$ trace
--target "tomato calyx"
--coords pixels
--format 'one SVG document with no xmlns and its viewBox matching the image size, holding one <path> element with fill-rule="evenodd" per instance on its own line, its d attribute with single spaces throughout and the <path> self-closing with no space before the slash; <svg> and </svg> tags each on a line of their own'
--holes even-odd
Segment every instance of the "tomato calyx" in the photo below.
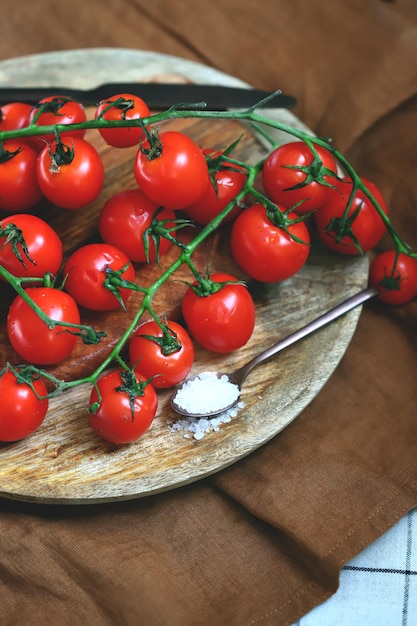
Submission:
<svg viewBox="0 0 417 626">
<path fill-rule="evenodd" d="M 354 221 L 359 214 L 362 208 L 363 201 L 362 200 L 350 215 L 345 214 L 340 217 L 332 217 L 326 228 L 324 230 L 325 233 L 332 235 L 335 242 L 342 245 L 344 244 L 343 240 L 346 236 L 351 241 L 344 245 L 349 245 L 354 244 L 360 254 L 364 254 L 362 248 L 358 239 L 355 235 L 352 228 Z M 348 202 L 347 212 L 350 206 Z"/>
<path fill-rule="evenodd" d="M 51 172 L 59 172 L 61 166 L 71 164 L 75 156 L 75 152 L 73 143 L 69 145 L 63 142 L 58 138 L 57 138 L 54 151 L 51 146 L 52 145 L 48 145 L 48 152 L 50 156 L 51 160 L 51 164 L 50 169 Z"/>
<path fill-rule="evenodd" d="M 155 260 L 160 267 L 160 247 L 161 237 L 182 248 L 185 246 L 175 237 L 171 233 L 186 227 L 194 225 L 193 221 L 187 218 L 165 219 L 158 219 L 158 215 L 164 211 L 164 207 L 159 207 L 155 212 L 150 223 L 149 227 L 144 230 L 142 237 L 146 261 L 148 264 L 150 261 L 150 250 L 149 239 L 151 239 L 154 245 L 155 251 Z"/>
<path fill-rule="evenodd" d="M 4 146 L 4 144 L 0 142 L 0 164 L 3 163 L 10 161 L 20 153 L 22 149 L 22 147 L 20 147 L 15 150 L 7 150 Z"/>
<path fill-rule="evenodd" d="M 106 332 L 102 331 L 98 331 L 90 326 L 77 325 L 77 331 L 74 324 L 74 330 L 71 330 L 70 325 L 66 323 L 66 327 L 63 332 L 80 337 L 82 341 L 85 345 L 96 345 L 100 343 L 101 339 L 107 336 Z M 49 324 L 49 328 L 53 328 L 59 324 Z"/>
<path fill-rule="evenodd" d="M 139 143 L 139 149 L 142 154 L 146 157 L 148 161 L 151 161 L 158 158 L 162 155 L 162 143 L 159 137 L 159 132 L 155 129 L 149 129 L 146 127 L 144 127 L 144 135 L 146 138 L 145 142 L 141 136 Z"/>
<path fill-rule="evenodd" d="M 70 97 L 66 96 L 56 96 L 45 102 L 38 103 L 34 108 L 41 110 L 42 113 L 49 112 L 47 113 L 52 113 L 55 115 L 60 115 L 60 110 L 67 102 L 71 102 L 74 100 Z"/>
<path fill-rule="evenodd" d="M 120 393 L 123 392 L 127 394 L 129 398 L 129 404 L 131 411 L 132 421 L 134 421 L 134 413 L 135 415 L 134 405 L 136 397 L 144 395 L 144 391 L 147 384 L 149 384 L 150 380 L 147 381 L 141 380 L 138 383 L 135 373 L 131 370 L 120 370 L 120 377 L 123 383 L 118 387 L 116 387 L 116 391 Z"/>
<path fill-rule="evenodd" d="M 14 367 L 11 363 L 6 363 L 5 367 L 0 371 L 0 378 L 4 376 L 7 372 L 12 373 L 16 380 L 16 384 L 28 385 L 39 400 L 45 399 L 45 396 L 39 395 L 34 384 L 34 382 L 42 379 L 42 372 L 37 368 L 31 365 L 22 364 Z"/>
<path fill-rule="evenodd" d="M 31 264 L 36 265 L 36 261 L 31 257 L 21 229 L 13 223 L 8 223 L 4 227 L 0 221 L 0 238 L 4 238 L 4 240 L 0 247 L 1 251 L 6 245 L 10 244 L 14 255 L 23 266 L 26 269 L 25 257 Z"/>
<path fill-rule="evenodd" d="M 121 384 L 114 389 L 118 393 L 126 393 L 128 396 L 132 422 L 135 420 L 135 399 L 138 397 L 143 397 L 145 394 L 145 387 L 152 382 L 152 379 L 145 380 L 141 378 L 137 381 L 137 376 L 133 369 L 121 369 L 119 372 L 119 376 L 121 380 Z M 97 388 L 98 400 L 90 405 L 87 410 L 89 414 L 94 414 L 99 410 L 101 401 L 101 394 Z"/>
<path fill-rule="evenodd" d="M 293 218 L 288 217 L 289 213 L 294 214 L 294 207 L 298 206 L 299 203 L 283 211 L 276 205 L 272 203 L 265 204 L 266 215 L 268 219 L 272 224 L 281 229 L 291 237 L 295 241 L 302 244 L 309 245 L 309 242 L 303 241 L 292 232 L 291 233 L 290 227 L 294 224 L 305 221 L 312 213 L 305 213 L 297 217 Z"/>
<path fill-rule="evenodd" d="M 103 286 L 111 292 L 117 300 L 123 310 L 126 311 L 126 306 L 121 294 L 121 289 L 128 289 L 138 291 L 145 291 L 135 283 L 132 282 L 123 278 L 123 274 L 126 272 L 130 265 L 130 263 L 128 263 L 118 270 L 116 270 L 109 266 L 107 266 L 104 270 L 106 277 L 103 282 Z"/>
<path fill-rule="evenodd" d="M 208 167 L 209 177 L 211 183 L 214 189 L 217 198 L 219 192 L 216 177 L 220 172 L 232 172 L 240 174 L 247 174 L 243 166 L 228 158 L 228 153 L 229 147 L 223 152 L 214 153 L 205 155 Z M 232 147 L 238 143 L 236 141 L 232 146 Z"/>
<path fill-rule="evenodd" d="M 246 286 L 246 283 L 243 281 L 237 280 L 215 281 L 210 278 L 209 270 L 207 268 L 205 278 L 201 275 L 196 275 L 197 280 L 192 283 L 186 283 L 194 292 L 197 296 L 202 297 L 207 297 L 216 293 L 220 291 L 224 286 L 231 285 L 239 285 Z"/>
<path fill-rule="evenodd" d="M 295 170 L 305 175 L 305 179 L 302 181 L 290 187 L 283 189 L 283 191 L 291 191 L 303 188 L 312 183 L 316 183 L 333 189 L 336 188 L 324 177 L 338 178 L 334 171 L 324 166 L 322 160 L 317 152 L 311 144 L 310 148 L 313 155 L 313 159 L 310 164 L 304 166 L 298 165 L 281 165 L 285 168 Z"/>
<path fill-rule="evenodd" d="M 399 256 L 398 252 L 395 253 L 395 259 L 390 272 L 387 272 L 387 269 L 385 267 L 384 275 L 378 282 L 378 286 L 385 291 L 400 291 L 401 285 L 405 279 L 400 273 L 397 269 L 397 265 Z"/>
<path fill-rule="evenodd" d="M 166 325 L 160 325 L 163 335 L 159 336 L 143 334 L 141 337 L 153 342 L 159 347 L 161 352 L 164 356 L 168 356 L 175 353 L 180 351 L 182 347 L 181 341 L 180 341 L 176 332 L 171 329 Z"/>
<path fill-rule="evenodd" d="M 69 102 L 75 102 L 72 98 L 68 96 L 56 96 L 45 102 L 40 102 L 34 106 L 35 113 L 32 121 L 34 124 L 41 114 L 50 113 L 58 117 L 63 115 L 60 111 L 65 104 Z"/>
<path fill-rule="evenodd" d="M 399 291 L 401 287 L 402 278 L 398 275 L 387 275 L 379 281 L 379 285 L 383 290 L 392 291 Z"/>
<path fill-rule="evenodd" d="M 100 112 L 99 116 L 100 118 L 104 116 L 109 110 L 114 108 L 121 111 L 122 119 L 125 120 L 126 118 L 126 114 L 129 110 L 134 109 L 135 105 L 133 99 L 127 99 L 120 96 L 113 100 L 107 100 L 102 103 L 108 105 Z"/>
</svg>

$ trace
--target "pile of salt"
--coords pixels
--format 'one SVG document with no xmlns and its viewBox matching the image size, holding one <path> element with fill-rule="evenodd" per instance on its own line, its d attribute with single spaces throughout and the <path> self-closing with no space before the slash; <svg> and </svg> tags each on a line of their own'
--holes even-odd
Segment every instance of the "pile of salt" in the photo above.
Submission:
<svg viewBox="0 0 417 626">
<path fill-rule="evenodd" d="M 244 407 L 244 402 L 237 402 L 240 394 L 239 387 L 230 381 L 226 375 L 218 377 L 214 374 L 206 373 L 188 381 L 177 391 L 175 398 L 176 404 L 185 411 L 202 416 L 200 417 L 187 416 L 169 424 L 170 432 L 184 431 L 184 437 L 189 438 L 191 433 L 196 440 L 201 440 L 205 433 L 221 430 L 219 425 L 230 422 L 232 418 L 237 416 L 238 410 Z M 211 418 L 203 417 L 209 412 L 220 413 Z M 223 411 L 221 409 L 233 405 L 230 409 Z"/>
</svg>

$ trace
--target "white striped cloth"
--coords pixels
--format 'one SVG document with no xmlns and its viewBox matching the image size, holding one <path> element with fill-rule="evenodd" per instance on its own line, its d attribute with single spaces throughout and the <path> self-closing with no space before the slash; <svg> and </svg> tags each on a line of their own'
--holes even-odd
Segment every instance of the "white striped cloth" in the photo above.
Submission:
<svg viewBox="0 0 417 626">
<path fill-rule="evenodd" d="M 336 594 L 302 618 L 293 626 L 417 626 L 417 507 L 404 517 L 391 529 L 348 563 L 341 571 L 339 588 Z"/>
</svg>

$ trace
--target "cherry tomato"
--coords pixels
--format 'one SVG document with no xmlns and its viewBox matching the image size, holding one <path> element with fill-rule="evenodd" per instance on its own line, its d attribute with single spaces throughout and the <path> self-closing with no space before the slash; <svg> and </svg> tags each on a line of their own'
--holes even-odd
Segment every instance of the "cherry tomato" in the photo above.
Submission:
<svg viewBox="0 0 417 626">
<path fill-rule="evenodd" d="M 195 202 L 184 209 L 186 215 L 198 223 L 204 225 L 208 224 L 213 219 L 228 205 L 243 188 L 247 178 L 247 174 L 244 168 L 227 162 L 228 161 L 217 162 L 218 157 L 221 156 L 221 152 L 215 152 L 211 150 L 202 150 L 208 159 L 211 177 L 202 196 Z M 241 209 L 237 204 L 223 220 L 224 224 L 234 219 Z M 211 171 L 211 164 L 216 163 L 214 171 Z"/>
<path fill-rule="evenodd" d="M 75 330 L 64 325 L 55 325 L 52 329 L 45 323 L 22 297 L 18 295 L 11 304 L 7 318 L 7 334 L 12 346 L 18 355 L 27 362 L 38 365 L 51 365 L 59 363 L 71 354 L 77 341 L 77 336 L 71 333 Z M 80 324 L 79 310 L 73 298 L 68 294 L 58 289 L 50 287 L 31 287 L 25 291 L 34 302 L 51 320 L 73 324 Z"/>
<path fill-rule="evenodd" d="M 85 122 L 87 118 L 86 113 L 82 104 L 66 96 L 60 95 L 51 95 L 39 101 L 39 103 L 33 107 L 30 116 L 30 123 L 36 123 L 37 126 L 48 126 L 58 124 L 64 125 L 81 123 Z M 41 135 L 32 136 L 32 143 L 36 149 L 41 150 L 45 147 L 45 142 L 49 143 L 56 138 L 52 132 Z M 60 130 L 61 138 L 69 135 L 73 137 L 83 138 L 87 131 L 83 129 Z"/>
<path fill-rule="evenodd" d="M 370 285 L 378 289 L 380 294 L 378 296 L 381 301 L 394 306 L 405 304 L 413 300 L 417 295 L 417 262 L 415 258 L 405 254 L 397 254 L 395 250 L 390 250 L 378 254 L 373 260 L 370 265 L 369 278 Z"/>
<path fill-rule="evenodd" d="M 272 151 L 265 161 L 261 175 L 262 183 L 267 196 L 275 203 L 286 208 L 291 208 L 299 214 L 309 212 L 320 208 L 325 201 L 329 190 L 328 184 L 333 185 L 336 179 L 337 163 L 331 152 L 320 146 L 314 146 L 319 158 L 315 160 L 313 153 L 307 144 L 302 141 L 294 141 L 282 145 Z"/>
<path fill-rule="evenodd" d="M 108 275 L 108 268 L 117 272 L 125 268 L 119 277 L 130 282 L 135 280 L 135 271 L 128 257 L 120 250 L 114 246 L 106 243 L 93 243 L 84 245 L 73 252 L 66 261 L 63 271 L 65 278 L 65 290 L 72 296 L 79 306 L 96 311 L 109 311 L 119 309 L 122 303 L 126 303 L 132 293 L 131 289 L 115 287 L 115 293 L 104 285 Z"/>
<path fill-rule="evenodd" d="M 374 206 L 362 191 L 358 190 L 355 194 L 346 222 L 344 215 L 352 188 L 352 183 L 347 177 L 341 181 L 336 183 L 337 189 L 330 194 L 329 199 L 314 215 L 314 219 L 320 239 L 331 249 L 346 255 L 357 255 L 368 251 L 377 245 L 387 230 L 383 220 Z M 378 202 L 385 214 L 389 213 L 388 208 L 381 193 L 374 183 L 362 178 L 362 181 Z"/>
<path fill-rule="evenodd" d="M 100 102 L 95 113 L 95 119 L 100 117 L 105 120 L 135 120 L 150 116 L 150 111 L 146 103 L 138 96 L 122 92 Z M 109 145 L 119 148 L 124 148 L 137 145 L 144 135 L 143 127 L 138 126 L 136 127 L 114 128 L 98 128 L 99 132 L 103 138 Z"/>
<path fill-rule="evenodd" d="M 209 295 L 198 295 L 191 285 L 187 290 L 182 302 L 182 312 L 189 332 L 200 345 L 208 350 L 221 353 L 228 353 L 241 347 L 247 343 L 253 333 L 255 322 L 255 306 L 252 298 L 246 286 L 240 283 L 234 276 L 223 273 L 215 273 L 210 276 L 210 280 L 219 288 Z M 219 283 L 225 283 L 222 287 Z"/>
<path fill-rule="evenodd" d="M 41 278 L 48 272 L 56 276 L 61 265 L 63 256 L 63 244 L 55 230 L 44 220 L 32 214 L 15 214 L 0 220 L 0 264 L 13 275 L 19 277 L 37 277 Z"/>
<path fill-rule="evenodd" d="M 307 260 L 310 249 L 310 236 L 307 227 L 303 221 L 296 222 L 289 225 L 286 230 L 282 227 L 275 224 L 268 216 L 266 208 L 257 202 L 243 211 L 236 219 L 233 225 L 230 239 L 232 256 L 238 264 L 240 268 L 252 278 L 264 283 L 284 281 L 299 271 Z M 298 214 L 289 212 L 288 220 L 297 219 Z"/>
<path fill-rule="evenodd" d="M 146 195 L 159 205 L 167 208 L 181 210 L 196 201 L 205 192 L 209 177 L 207 162 L 201 149 L 192 139 L 183 133 L 175 131 L 167 131 L 162 133 L 155 139 L 156 145 L 150 148 L 149 143 L 145 142 L 136 154 L 134 165 L 134 174 L 140 187 Z"/>
<path fill-rule="evenodd" d="M 179 324 L 171 320 L 166 323 L 167 328 L 166 332 L 170 339 L 164 341 L 164 333 L 159 324 L 152 320 L 144 323 L 136 330 L 129 342 L 129 362 L 132 367 L 137 367 L 142 374 L 148 379 L 155 377 L 152 381 L 153 386 L 157 388 L 167 388 L 175 386 L 184 380 L 191 369 L 194 359 L 194 347 L 191 339 L 186 330 Z"/>
<path fill-rule="evenodd" d="M 34 207 L 40 200 L 42 196 L 36 173 L 37 161 L 37 153 L 31 146 L 24 142 L 10 139 L 4 142 L 0 154 L 0 209 L 9 212 L 16 212 L 25 211 Z"/>
<path fill-rule="evenodd" d="M 26 127 L 29 125 L 30 116 L 32 111 L 32 107 L 30 104 L 19 102 L 11 102 L 0 107 L 0 131 L 7 131 L 19 129 Z"/>
<path fill-rule="evenodd" d="M 82 208 L 96 199 L 101 192 L 104 182 L 104 167 L 100 156 L 96 149 L 86 140 L 75 137 L 68 137 L 64 143 L 54 141 L 42 150 L 37 160 L 37 175 L 40 187 L 46 198 L 54 204 L 62 208 L 74 210 Z"/>
<path fill-rule="evenodd" d="M 164 209 L 158 213 L 158 204 L 150 200 L 140 189 L 129 189 L 115 194 L 107 200 L 100 214 L 98 224 L 99 232 L 103 241 L 114 245 L 124 252 L 134 262 L 154 261 L 157 256 L 157 251 L 152 237 L 148 234 L 147 240 L 148 244 L 148 255 L 145 248 L 144 241 L 145 231 L 149 228 L 154 217 L 158 220 L 163 221 L 167 220 L 167 226 L 175 221 L 175 213 L 169 209 Z M 171 242 L 163 237 L 159 237 L 158 250 L 159 255 L 164 254 L 171 246 Z"/>
<path fill-rule="evenodd" d="M 39 378 L 32 381 L 35 392 L 27 382 L 19 382 L 14 373 L 9 370 L 5 370 L 0 376 L 0 394 L 1 398 L 0 409 L 0 441 L 5 442 L 14 442 L 25 438 L 32 434 L 43 422 L 48 409 L 47 389 L 43 380 Z"/>
<path fill-rule="evenodd" d="M 124 444 L 132 442 L 141 437 L 150 427 L 156 414 L 158 402 L 156 393 L 151 383 L 147 382 L 140 373 L 135 372 L 133 376 L 122 370 L 116 370 L 101 377 L 98 381 L 97 386 L 101 396 L 100 401 L 96 387 L 92 392 L 90 398 L 89 421 L 94 431 L 105 440 L 117 444 Z M 92 407 L 96 408 L 98 402 L 98 407 L 95 411 Z"/>
</svg>

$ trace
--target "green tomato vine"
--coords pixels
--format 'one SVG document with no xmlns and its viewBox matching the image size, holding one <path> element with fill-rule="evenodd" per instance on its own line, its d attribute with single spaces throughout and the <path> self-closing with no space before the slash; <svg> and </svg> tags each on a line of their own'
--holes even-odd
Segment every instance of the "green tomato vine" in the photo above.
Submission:
<svg viewBox="0 0 417 626">
<path fill-rule="evenodd" d="M 51 383 L 53 388 L 48 394 L 49 399 L 77 386 L 87 383 L 97 387 L 97 382 L 103 372 L 112 366 L 119 365 L 125 370 L 130 371 L 120 354 L 146 311 L 160 324 L 158 313 L 154 310 L 153 300 L 156 293 L 175 273 L 181 266 L 186 265 L 193 276 L 206 290 L 210 289 L 209 278 L 198 271 L 193 261 L 193 255 L 202 242 L 212 234 L 236 205 L 243 202 L 248 193 L 257 201 L 265 205 L 271 220 L 286 231 L 292 222 L 286 212 L 281 210 L 255 187 L 255 182 L 262 169 L 264 159 L 252 165 L 228 156 L 234 144 L 223 152 L 222 159 L 231 167 L 245 168 L 247 176 L 245 185 L 233 200 L 206 226 L 202 227 L 191 242 L 185 244 L 175 237 L 176 231 L 188 225 L 189 220 L 179 220 L 169 225 L 163 221 L 154 220 L 150 230 L 146 234 L 146 241 L 151 237 L 157 250 L 160 238 L 164 237 L 177 246 L 179 254 L 169 267 L 162 271 L 153 284 L 146 288 L 122 278 L 123 271 L 116 272 L 109 270 L 106 280 L 107 287 L 116 295 L 119 288 L 126 288 L 140 292 L 143 296 L 139 307 L 110 353 L 92 373 L 85 377 L 69 381 L 60 380 L 50 373 L 29 364 L 14 368 L 9 363 L 3 371 L 10 370 L 16 373 L 19 381 L 28 383 L 36 394 L 33 381 L 42 376 Z M 232 120 L 249 123 L 252 129 L 268 141 L 272 149 L 277 145 L 266 129 L 278 130 L 306 143 L 315 157 L 312 167 L 305 173 L 319 181 L 327 172 L 322 170 L 316 147 L 320 146 L 328 150 L 334 156 L 353 184 L 344 217 L 346 222 L 355 193 L 359 190 L 372 202 L 382 219 L 393 241 L 397 255 L 402 253 L 417 258 L 411 247 L 395 230 L 390 220 L 349 162 L 328 140 L 314 136 L 291 126 L 265 116 L 258 112 L 259 105 L 268 103 L 268 98 L 249 109 L 240 111 L 209 111 L 204 109 L 204 102 L 193 105 L 182 105 L 136 120 L 105 120 L 102 116 L 76 124 L 57 124 L 50 126 L 38 126 L 36 122 L 42 112 L 42 106 L 29 126 L 17 130 L 0 132 L 0 149 L 7 139 L 22 139 L 39 135 L 52 134 L 58 141 L 62 132 L 70 130 L 87 130 L 105 128 L 142 127 L 148 139 L 155 139 L 154 132 L 148 129 L 167 121 L 189 118 Z M 43 284 L 50 279 L 39 279 L 17 278 L 0 265 L 0 275 L 36 312 L 49 328 L 61 323 L 49 318 L 30 298 L 24 288 L 31 280 L 36 284 Z M 84 342 L 95 346 L 106 334 L 85 324 L 74 325 L 70 331 L 79 335 Z M 61 322 L 67 328 L 71 325 L 67 322 Z M 121 106 L 116 100 L 113 106 Z"/>
</svg>

